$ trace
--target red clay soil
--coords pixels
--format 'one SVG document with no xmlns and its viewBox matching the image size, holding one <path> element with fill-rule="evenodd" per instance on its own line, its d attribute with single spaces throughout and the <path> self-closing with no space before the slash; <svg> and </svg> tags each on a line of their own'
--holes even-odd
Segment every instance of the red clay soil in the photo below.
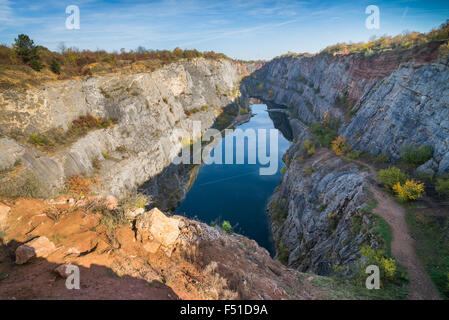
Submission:
<svg viewBox="0 0 449 320">
<path fill-rule="evenodd" d="M 190 299 L 318 299 L 327 297 L 326 289 L 318 286 L 309 281 L 302 281 L 306 277 L 295 270 L 289 269 L 271 258 L 266 250 L 258 246 L 255 242 L 240 235 L 228 235 L 223 231 L 189 220 L 189 228 L 180 232 L 186 236 L 198 227 L 213 236 L 206 241 L 200 242 L 198 247 L 176 249 L 169 258 L 161 249 L 155 253 L 146 252 L 141 242 L 136 238 L 132 223 L 122 225 L 110 231 L 101 223 L 102 213 L 95 213 L 67 204 L 57 205 L 35 199 L 20 199 L 13 201 L 5 199 L 0 200 L 11 208 L 6 225 L 0 234 L 0 299 Z M 38 236 L 46 236 L 58 249 L 45 258 L 35 258 L 23 265 L 15 264 L 15 251 L 17 247 Z M 65 280 L 53 271 L 62 263 L 72 263 L 80 268 L 81 290 L 68 290 L 65 285 Z M 214 263 L 217 267 L 212 270 L 206 267 Z"/>
</svg>

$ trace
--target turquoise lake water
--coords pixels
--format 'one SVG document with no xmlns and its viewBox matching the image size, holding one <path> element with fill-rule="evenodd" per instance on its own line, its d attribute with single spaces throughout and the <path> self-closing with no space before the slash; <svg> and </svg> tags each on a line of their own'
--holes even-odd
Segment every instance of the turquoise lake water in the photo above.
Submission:
<svg viewBox="0 0 449 320">
<path fill-rule="evenodd" d="M 259 168 L 269 166 L 260 164 L 257 156 L 257 164 L 248 164 L 248 143 L 245 141 L 245 159 L 244 164 L 203 164 L 200 169 L 196 180 L 182 203 L 176 208 L 175 213 L 198 219 L 206 223 L 221 223 L 226 220 L 230 222 L 235 232 L 245 235 L 273 253 L 273 243 L 269 226 L 269 220 L 266 208 L 269 198 L 273 193 L 281 178 L 280 170 L 284 165 L 281 158 L 291 144 L 278 130 L 278 167 L 276 173 L 272 175 L 259 175 Z M 251 129 L 267 129 L 267 138 L 269 129 L 275 129 L 273 122 L 268 113 L 266 105 L 260 104 L 250 106 L 254 115 L 250 121 L 237 127 L 242 130 Z M 217 148 L 222 148 L 223 162 L 225 158 L 224 139 L 234 139 L 234 142 L 238 141 L 235 133 L 225 137 L 211 152 L 212 156 Z M 235 159 L 235 151 L 239 146 L 234 143 L 234 157 Z M 269 143 L 267 143 L 266 153 L 269 153 Z M 252 147 L 257 149 L 257 145 Z"/>
</svg>

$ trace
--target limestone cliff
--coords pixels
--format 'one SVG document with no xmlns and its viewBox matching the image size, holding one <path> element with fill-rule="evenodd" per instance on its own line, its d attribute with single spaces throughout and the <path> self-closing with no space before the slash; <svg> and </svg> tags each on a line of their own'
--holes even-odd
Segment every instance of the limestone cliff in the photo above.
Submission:
<svg viewBox="0 0 449 320">
<path fill-rule="evenodd" d="M 54 190 L 62 186 L 67 177 L 77 175 L 92 175 L 96 161 L 98 180 L 97 191 L 123 197 L 126 191 L 132 190 L 163 170 L 181 149 L 183 137 L 192 135 L 192 120 L 200 120 L 204 130 L 212 125 L 223 107 L 233 104 L 238 96 L 239 81 L 246 71 L 243 65 L 226 59 L 216 60 L 199 58 L 171 64 L 151 73 L 125 74 L 115 74 L 48 83 L 36 88 L 20 91 L 13 89 L 5 90 L 0 96 L 0 135 L 0 170 L 8 169 L 19 161 L 28 169 L 38 174 L 45 184 Z M 29 135 L 38 134 L 60 128 L 67 130 L 72 121 L 83 115 L 93 115 L 100 118 L 115 119 L 117 123 L 111 127 L 92 131 L 68 146 L 62 147 L 51 153 L 43 153 L 26 142 Z"/>
<path fill-rule="evenodd" d="M 340 120 L 339 135 L 344 135 L 352 148 L 376 155 L 383 154 L 392 162 L 400 157 L 401 149 L 407 145 L 417 146 L 430 145 L 433 150 L 433 158 L 421 167 L 431 173 L 440 174 L 449 173 L 449 133 L 447 121 L 449 117 L 449 71 L 448 62 L 438 58 L 438 43 L 430 43 L 419 47 L 399 52 L 392 51 L 372 56 L 365 56 L 360 54 L 334 55 L 325 54 L 285 56 L 274 59 L 243 80 L 241 90 L 244 95 L 260 99 L 268 104 L 269 108 L 282 109 L 289 114 L 294 143 L 285 156 L 287 167 L 283 180 L 270 202 L 269 209 L 272 220 L 272 231 L 278 247 L 278 257 L 283 255 L 286 263 L 303 271 L 330 274 L 334 265 L 352 266 L 360 257 L 360 248 L 364 243 L 376 248 L 380 241 L 372 231 L 375 226 L 374 216 L 364 213 L 364 208 L 370 199 L 366 186 L 367 175 L 363 168 L 321 150 L 311 157 L 307 154 L 303 143 L 307 140 L 313 141 L 313 135 L 309 127 L 312 123 L 321 122 L 327 117 Z"/>
<path fill-rule="evenodd" d="M 430 145 L 434 151 L 433 159 L 429 161 L 433 170 L 440 174 L 449 172 L 449 129 L 448 125 L 449 111 L 449 67 L 447 61 L 437 60 L 438 44 L 431 43 L 422 47 L 406 50 L 399 53 L 389 52 L 373 57 L 366 57 L 362 55 L 342 55 L 332 56 L 325 54 L 310 56 L 305 55 L 281 57 L 275 59 L 245 79 L 242 85 L 242 91 L 251 96 L 272 104 L 289 107 L 294 118 L 305 123 L 321 121 L 326 113 L 343 121 L 339 133 L 347 138 L 353 148 L 376 154 L 384 154 L 393 159 L 398 159 L 403 145 Z"/>
</svg>

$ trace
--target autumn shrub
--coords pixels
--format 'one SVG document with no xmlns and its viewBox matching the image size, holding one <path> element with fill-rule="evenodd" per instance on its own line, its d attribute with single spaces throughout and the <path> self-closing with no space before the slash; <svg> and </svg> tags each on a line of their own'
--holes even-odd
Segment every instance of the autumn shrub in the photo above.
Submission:
<svg viewBox="0 0 449 320">
<path fill-rule="evenodd" d="M 308 155 L 310 156 L 314 154 L 315 152 L 315 145 L 310 140 L 306 140 L 303 142 L 303 146 L 305 147 L 307 154 Z"/>
<path fill-rule="evenodd" d="M 393 186 L 397 184 L 398 183 L 403 184 L 405 183 L 407 179 L 407 175 L 400 170 L 399 168 L 395 167 L 389 167 L 389 168 L 381 170 L 378 172 L 377 177 L 386 188 L 387 190 L 392 191 L 393 191 Z"/>
<path fill-rule="evenodd" d="M 93 115 L 84 115 L 86 116 L 81 116 L 77 119 L 73 120 L 72 123 L 71 130 L 75 130 L 73 131 L 80 130 L 87 130 L 96 128 L 101 129 L 107 128 L 109 127 L 117 121 L 114 119 L 101 119 Z"/>
<path fill-rule="evenodd" d="M 44 151 L 50 151 L 61 145 L 65 145 L 73 142 L 90 131 L 97 129 L 104 129 L 111 126 L 118 121 L 114 119 L 101 119 L 92 115 L 85 116 L 81 116 L 77 119 L 73 120 L 71 124 L 67 125 L 69 130 L 65 131 L 61 128 L 54 128 L 43 133 L 29 135 L 28 142 L 34 145 Z"/>
<path fill-rule="evenodd" d="M 332 142 L 332 149 L 335 153 L 336 155 L 341 156 L 345 154 L 350 151 L 351 151 L 351 147 L 347 144 L 346 140 L 343 136 L 339 136 L 334 140 Z"/>
<path fill-rule="evenodd" d="M 72 176 L 67 179 L 66 184 L 67 191 L 72 194 L 79 196 L 83 196 L 89 194 L 91 187 L 98 180 L 95 178 L 90 178 L 78 175 L 74 176 Z"/>
<path fill-rule="evenodd" d="M 406 184 L 401 184 L 400 182 L 396 183 L 392 188 L 395 193 L 400 200 L 405 202 L 407 201 L 411 201 L 416 200 L 422 196 L 424 192 L 424 183 L 420 183 L 412 179 L 413 180 L 408 180 L 404 183 Z"/>
<path fill-rule="evenodd" d="M 365 272 L 366 266 L 373 265 L 378 266 L 381 274 L 381 279 L 388 281 L 393 281 L 395 277 L 398 268 L 396 260 L 392 258 L 386 256 L 383 250 L 374 249 L 367 245 L 366 245 L 361 248 L 361 254 L 360 271 L 362 279 L 367 277 Z"/>
</svg>

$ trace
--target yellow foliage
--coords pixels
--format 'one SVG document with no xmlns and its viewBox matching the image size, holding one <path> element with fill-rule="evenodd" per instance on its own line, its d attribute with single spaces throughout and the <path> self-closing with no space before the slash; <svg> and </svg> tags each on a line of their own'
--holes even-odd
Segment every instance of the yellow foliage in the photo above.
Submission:
<svg viewBox="0 0 449 320">
<path fill-rule="evenodd" d="M 381 271 L 382 277 L 389 281 L 394 280 L 395 274 L 397 270 L 397 264 L 395 259 L 385 257 L 385 256 L 382 250 L 377 250 L 370 247 L 367 245 L 361 248 L 361 256 L 365 259 L 365 263 L 363 264 L 362 271 L 364 275 L 365 267 L 367 265 L 377 265 Z"/>
<path fill-rule="evenodd" d="M 403 186 L 400 182 L 397 183 L 392 187 L 398 198 L 403 201 L 415 200 L 421 197 L 424 192 L 424 183 L 420 183 L 414 180 L 407 180 Z"/>
<path fill-rule="evenodd" d="M 345 138 L 343 136 L 339 136 L 333 141 L 332 142 L 332 149 L 335 153 L 336 155 L 341 156 L 350 151 L 351 149 L 351 147 L 347 145 Z"/>
<path fill-rule="evenodd" d="M 381 266 L 387 279 L 392 280 L 394 279 L 394 276 L 397 268 L 395 260 L 391 258 L 387 258 L 383 257 L 381 259 Z"/>
<path fill-rule="evenodd" d="M 313 155 L 315 152 L 315 145 L 309 140 L 305 140 L 303 143 L 304 146 L 308 155 Z"/>
</svg>

